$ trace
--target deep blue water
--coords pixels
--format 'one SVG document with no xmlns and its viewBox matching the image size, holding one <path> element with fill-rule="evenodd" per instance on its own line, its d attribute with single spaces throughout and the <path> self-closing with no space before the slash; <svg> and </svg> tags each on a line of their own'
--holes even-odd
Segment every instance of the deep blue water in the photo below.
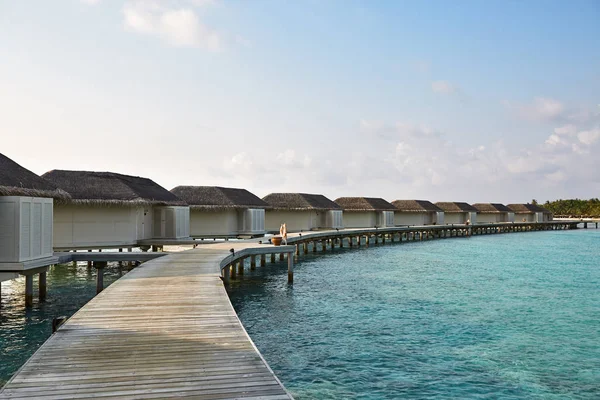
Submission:
<svg viewBox="0 0 600 400">
<path fill-rule="evenodd" d="M 288 286 L 285 266 L 281 263 L 259 268 L 231 285 L 231 300 L 250 335 L 272 368 L 285 385 L 298 399 L 382 398 L 438 399 L 600 399 L 600 230 L 578 230 L 510 234 L 373 246 L 368 249 L 336 250 L 325 255 L 301 256 L 295 268 L 295 284 Z"/>
<path fill-rule="evenodd" d="M 6 382 L 52 333 L 52 319 L 61 316 L 70 316 L 96 295 L 96 274 L 94 268 L 90 273 L 85 265 L 81 263 L 75 267 L 71 264 L 54 266 L 50 268 L 47 277 L 47 300 L 40 303 L 37 298 L 38 281 L 36 275 L 34 279 L 34 304 L 32 308 L 26 309 L 24 304 L 25 278 L 3 282 L 0 309 L 0 387 L 2 387 Z M 109 263 L 109 267 L 104 270 L 104 286 L 107 287 L 128 270 L 118 268 L 115 263 Z"/>
</svg>

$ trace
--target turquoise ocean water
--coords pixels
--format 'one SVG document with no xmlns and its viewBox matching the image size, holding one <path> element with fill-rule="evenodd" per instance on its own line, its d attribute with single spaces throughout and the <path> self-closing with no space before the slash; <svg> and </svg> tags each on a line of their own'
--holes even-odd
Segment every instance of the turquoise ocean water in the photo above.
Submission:
<svg viewBox="0 0 600 400">
<path fill-rule="evenodd" d="M 600 399 L 600 230 L 578 230 L 511 234 L 385 245 L 357 250 L 339 250 L 323 255 L 302 257 L 295 270 L 295 284 L 289 287 L 284 264 L 279 263 L 260 268 L 234 283 L 229 290 L 232 301 L 243 323 L 267 361 L 289 390 L 299 399 L 330 399 L 349 398 L 372 399 Z"/>
<path fill-rule="evenodd" d="M 37 290 L 38 286 L 37 275 L 34 280 L 34 307 L 26 309 L 24 303 L 25 282 L 24 278 L 3 282 L 0 309 L 0 388 L 6 382 L 52 333 L 52 319 L 61 316 L 70 316 L 96 295 L 95 269 L 89 272 L 83 263 L 75 267 L 70 264 L 50 267 L 47 277 L 47 301 L 40 303 L 37 299 Z M 104 272 L 104 286 L 108 286 L 126 272 L 126 269 L 120 269 L 111 262 Z"/>
</svg>

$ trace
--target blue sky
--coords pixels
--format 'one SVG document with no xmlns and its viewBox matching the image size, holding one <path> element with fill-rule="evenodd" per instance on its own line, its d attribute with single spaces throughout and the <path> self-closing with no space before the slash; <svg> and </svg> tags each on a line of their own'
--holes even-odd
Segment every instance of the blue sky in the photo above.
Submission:
<svg viewBox="0 0 600 400">
<path fill-rule="evenodd" d="M 0 126 L 3 153 L 39 174 L 55 168 L 113 171 L 150 177 L 167 188 L 183 184 L 245 187 L 261 196 L 274 191 L 320 192 L 330 197 L 361 195 L 394 199 L 423 198 L 435 201 L 488 201 L 511 202 L 572 197 L 597 197 L 600 187 L 600 14 L 600 2 L 506 1 L 341 1 L 109 0 L 0 1 Z"/>
</svg>

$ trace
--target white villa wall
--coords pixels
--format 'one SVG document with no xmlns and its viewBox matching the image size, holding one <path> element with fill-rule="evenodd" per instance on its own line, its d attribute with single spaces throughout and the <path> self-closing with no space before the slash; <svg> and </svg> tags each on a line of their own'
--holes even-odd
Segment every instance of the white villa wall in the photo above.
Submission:
<svg viewBox="0 0 600 400">
<path fill-rule="evenodd" d="M 267 210 L 265 214 L 265 226 L 267 231 L 274 231 L 278 232 L 282 223 L 286 223 L 286 225 L 288 232 L 292 232 L 307 231 L 318 228 L 321 221 L 321 214 L 325 217 L 325 211 L 318 213 L 316 211 L 308 210 L 294 211 L 296 210 Z"/>
<path fill-rule="evenodd" d="M 344 211 L 344 224 L 345 228 L 370 228 L 374 227 L 377 223 L 377 213 L 373 211 Z"/>
<path fill-rule="evenodd" d="M 525 222 L 535 222 L 535 214 L 533 213 L 515 213 L 515 218 L 514 222 L 518 223 Z"/>
<path fill-rule="evenodd" d="M 432 224 L 434 223 L 438 225 L 444 225 L 445 223 L 445 214 L 443 211 L 439 211 L 439 212 L 432 213 Z"/>
<path fill-rule="evenodd" d="M 485 213 L 481 212 L 477 214 L 477 223 L 480 224 L 485 224 L 496 223 L 505 222 L 503 220 L 506 214 L 502 213 Z"/>
<path fill-rule="evenodd" d="M 404 225 L 419 226 L 432 224 L 434 221 L 433 213 L 415 212 L 409 212 L 395 211 L 395 225 Z"/>
<path fill-rule="evenodd" d="M 464 224 L 469 217 L 468 213 L 464 213 L 460 212 L 458 213 L 445 213 L 445 224 Z"/>
<path fill-rule="evenodd" d="M 343 215 L 343 210 L 330 210 L 324 213 L 325 218 L 325 222 L 323 225 L 324 228 L 333 229 L 339 228 L 340 229 L 344 228 Z"/>
<path fill-rule="evenodd" d="M 192 209 L 190 213 L 190 235 L 193 237 L 229 236 L 236 236 L 238 233 L 238 215 L 237 210 L 233 209 L 214 211 L 209 211 Z"/>
<path fill-rule="evenodd" d="M 53 252 L 52 244 L 53 240 L 53 199 L 16 196 L 1 196 L 0 201 L 0 263 L 11 263 L 29 261 L 52 256 Z"/>
<path fill-rule="evenodd" d="M 54 249 L 64 249 L 129 246 L 136 244 L 138 238 L 150 238 L 152 234 L 152 211 L 151 207 L 135 206 L 100 206 L 78 205 L 57 205 L 54 210 Z M 146 216 L 143 215 L 146 209 Z"/>
</svg>

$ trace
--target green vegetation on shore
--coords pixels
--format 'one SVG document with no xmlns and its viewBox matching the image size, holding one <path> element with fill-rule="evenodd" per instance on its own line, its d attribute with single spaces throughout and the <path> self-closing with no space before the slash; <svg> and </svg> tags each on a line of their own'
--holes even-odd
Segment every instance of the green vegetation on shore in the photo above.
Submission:
<svg viewBox="0 0 600 400">
<path fill-rule="evenodd" d="M 586 217 L 592 217 L 600 216 L 600 200 L 597 198 L 587 200 L 577 199 L 571 199 L 563 200 L 561 199 L 553 201 L 546 201 L 542 206 L 556 215 L 581 216 Z"/>
</svg>

